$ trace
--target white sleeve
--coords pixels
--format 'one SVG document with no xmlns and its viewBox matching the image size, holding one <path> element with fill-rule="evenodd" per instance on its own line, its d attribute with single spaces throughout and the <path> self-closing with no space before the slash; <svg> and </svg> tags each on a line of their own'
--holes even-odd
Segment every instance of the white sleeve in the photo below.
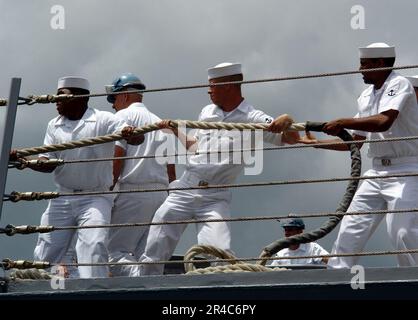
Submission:
<svg viewBox="0 0 418 320">
<path fill-rule="evenodd" d="M 264 131 L 263 134 L 263 141 L 278 146 L 283 145 L 282 140 L 282 135 L 280 134 Z M 274 119 L 270 116 L 263 112 L 259 110 L 257 110 L 254 115 L 252 121 L 252 122 L 257 123 L 265 123 L 270 124 Z"/>
<path fill-rule="evenodd" d="M 312 255 L 327 255 L 330 253 L 327 251 L 323 248 L 317 243 L 312 243 L 313 245 Z M 316 263 L 314 264 L 323 264 L 322 258 L 316 258 L 312 260 Z"/>
<path fill-rule="evenodd" d="M 127 122 L 123 119 L 117 116 L 110 113 L 108 113 L 107 116 L 107 134 L 112 134 L 120 132 L 124 127 L 128 126 Z"/>
<path fill-rule="evenodd" d="M 120 132 L 125 127 L 129 125 L 127 121 L 120 115 L 116 115 L 109 113 L 107 113 L 108 118 L 107 127 L 107 134 L 111 134 Z M 127 146 L 127 144 L 126 140 L 122 139 L 117 141 L 116 140 L 116 145 L 126 150 Z"/>
<path fill-rule="evenodd" d="M 200 113 L 198 117 L 198 121 L 205 121 L 204 113 L 205 107 Z M 201 129 L 196 129 L 193 135 L 193 137 L 194 139 L 199 140 L 199 130 Z"/>
<path fill-rule="evenodd" d="M 46 133 L 44 139 L 44 145 L 49 145 L 56 144 L 56 142 L 55 137 L 53 133 L 53 124 L 50 122 L 47 127 Z M 44 153 L 37 155 L 40 157 L 44 157 L 50 159 L 56 159 L 60 156 L 58 156 L 58 152 L 46 152 L 48 153 Z"/>
<path fill-rule="evenodd" d="M 273 262 L 268 266 L 279 266 L 281 265 L 281 261 L 283 260 L 278 259 L 277 260 L 273 260 Z M 279 257 L 279 255 L 277 254 L 275 255 L 273 256 L 275 257 Z"/>
<path fill-rule="evenodd" d="M 401 78 L 396 81 L 391 82 L 382 95 L 381 100 L 379 106 L 379 113 L 381 113 L 390 110 L 396 110 L 401 112 L 409 98 L 413 95 L 416 95 L 413 91 L 412 86 L 407 79 Z"/>
<path fill-rule="evenodd" d="M 164 150 L 166 150 L 167 154 L 169 157 L 166 158 L 167 164 L 176 164 L 176 157 L 172 155 L 176 154 L 177 149 L 176 146 L 176 142 L 177 140 L 174 134 L 169 134 L 165 133 L 160 130 L 156 133 L 155 138 L 156 136 L 156 141 L 159 141 L 161 147 L 162 144 L 164 146 Z"/>
</svg>

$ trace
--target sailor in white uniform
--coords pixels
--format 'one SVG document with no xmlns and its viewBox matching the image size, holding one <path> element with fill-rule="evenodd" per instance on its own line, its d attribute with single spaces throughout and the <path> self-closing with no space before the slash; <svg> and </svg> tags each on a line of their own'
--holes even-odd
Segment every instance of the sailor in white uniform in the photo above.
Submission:
<svg viewBox="0 0 418 320">
<path fill-rule="evenodd" d="M 382 139 L 418 135 L 418 115 L 417 100 L 411 82 L 394 71 L 363 72 L 364 83 L 371 85 L 358 97 L 358 114 L 353 118 L 338 119 L 327 123 L 324 129 L 326 133 L 334 135 L 343 129 L 352 129 L 355 140 L 372 139 Z M 364 180 L 357 191 L 348 211 L 361 211 L 403 209 L 418 207 L 418 177 L 402 177 L 400 178 L 391 178 Z M 372 159 L 372 169 L 368 170 L 364 175 L 374 176 L 418 172 L 418 140 L 411 140 L 370 144 L 368 154 Z M 345 216 L 342 221 L 339 232 L 332 253 L 352 253 L 361 252 L 368 240 L 385 215 L 365 215 Z M 414 249 L 418 248 L 418 215 L 414 213 L 386 214 L 387 231 L 394 248 L 398 250 Z M 393 66 L 395 59 L 395 48 L 384 43 L 375 43 L 360 49 L 360 70 Z M 339 257 L 330 259 L 328 265 L 333 268 L 348 268 L 357 263 L 358 257 Z M 402 254 L 397 256 L 399 266 L 415 266 L 418 262 L 418 254 Z M 318 142 L 311 136 L 305 139 L 307 144 Z M 348 150 L 344 147 L 336 148 L 340 150 Z M 323 146 L 328 149 L 333 148 Z"/>
<path fill-rule="evenodd" d="M 191 219 L 224 219 L 230 217 L 231 192 L 226 189 L 199 190 L 184 190 L 171 192 L 166 200 L 155 214 L 153 222 L 186 220 Z M 198 121 L 223 122 L 269 123 L 274 119 L 262 111 L 256 109 L 242 97 L 240 83 L 218 86 L 211 86 L 208 92 L 213 103 L 202 109 Z M 184 173 L 179 180 L 174 181 L 169 187 L 191 187 L 233 183 L 244 167 L 244 163 L 237 164 L 231 163 L 231 156 L 224 157 L 220 161 L 209 159 L 207 154 L 198 154 L 191 157 Z M 186 227 L 186 224 L 170 224 L 168 225 L 155 225 L 151 226 L 145 251 L 140 261 L 145 262 L 167 260 L 171 257 L 180 238 Z M 211 245 L 229 251 L 231 239 L 229 225 L 225 221 L 215 223 L 202 223 L 197 225 L 197 239 L 199 244 Z M 208 70 L 209 84 L 232 81 L 241 81 L 243 77 L 240 63 L 222 63 Z M 215 139 L 221 143 L 230 143 L 229 138 L 224 140 L 223 136 L 211 139 L 211 130 L 198 130 L 196 137 L 187 136 L 179 130 L 172 130 L 186 146 L 190 150 L 196 149 L 201 150 L 211 150 L 210 145 Z M 293 143 L 300 137 L 297 133 L 285 135 L 264 132 L 264 141 L 278 145 L 286 142 Z M 160 264 L 142 264 L 139 275 L 162 274 L 164 266 Z M 292 120 L 287 115 L 283 115 L 278 121 L 282 129 L 291 124 Z"/>
<path fill-rule="evenodd" d="M 121 160 L 114 161 L 114 180 L 115 188 L 119 190 L 147 189 L 154 188 L 168 188 L 169 182 L 175 180 L 175 164 L 163 164 L 154 158 L 143 159 Z M 143 94 L 129 91 L 134 90 L 144 90 L 145 86 L 137 76 L 131 73 L 126 73 L 115 79 L 111 85 L 107 87 L 108 92 L 127 92 L 119 95 L 109 95 L 107 99 L 116 111 L 116 116 L 122 119 L 130 126 L 139 127 L 162 121 L 154 113 L 150 112 L 142 102 Z M 113 206 L 111 224 L 151 222 L 154 212 L 159 208 L 169 194 L 165 192 L 133 193 L 123 193 L 116 196 Z M 149 227 L 118 228 L 111 228 L 109 234 L 109 262 L 137 262 L 144 250 L 148 234 Z M 115 157 L 132 156 L 136 157 L 157 155 L 157 148 L 169 138 L 174 137 L 157 130 L 141 136 L 140 145 L 128 145 L 117 142 L 115 149 Z M 110 267 L 113 276 L 131 276 L 137 273 L 138 265 L 115 266 Z"/>
<path fill-rule="evenodd" d="M 126 126 L 124 122 L 110 113 L 88 107 L 88 98 L 79 98 L 57 103 L 58 116 L 49 122 L 44 141 L 44 145 L 56 144 L 119 132 Z M 100 195 L 96 196 L 82 196 L 62 197 L 50 200 L 48 206 L 41 219 L 41 225 L 65 226 L 77 225 L 82 226 L 92 225 L 109 224 L 113 199 L 113 195 Z M 54 179 L 59 192 L 107 191 L 112 184 L 112 167 L 110 162 L 89 163 L 66 165 L 59 167 L 52 165 L 46 165 L 42 167 L 31 167 L 35 170 L 45 172 L 54 172 Z M 81 229 L 76 232 L 76 250 L 78 263 L 89 263 L 108 262 L 107 241 L 108 230 L 102 227 L 92 229 Z M 40 234 L 34 253 L 34 259 L 56 263 L 65 261 L 65 255 L 71 243 L 74 231 L 69 230 Z M 48 159 L 54 158 L 67 160 L 106 157 L 112 157 L 114 149 L 114 142 L 86 147 L 42 154 L 39 158 Z M 89 84 L 86 79 L 78 77 L 63 77 L 58 80 L 58 94 L 84 94 L 89 93 Z M 84 266 L 79 268 L 80 278 L 108 277 L 108 270 L 107 266 Z"/>
<path fill-rule="evenodd" d="M 288 248 L 283 249 L 278 252 L 274 257 L 287 257 L 310 256 L 328 255 L 329 253 L 321 246 L 315 242 L 308 243 L 304 243 L 300 244 L 292 245 Z M 328 258 L 323 258 L 317 257 L 319 258 L 284 259 L 278 259 L 273 261 L 269 266 L 297 265 L 307 265 L 311 264 L 316 265 L 324 265 L 328 262 Z M 282 226 L 284 230 L 285 237 L 290 237 L 299 234 L 303 233 L 305 226 L 304 221 L 300 218 L 291 218 L 282 223 Z"/>
</svg>

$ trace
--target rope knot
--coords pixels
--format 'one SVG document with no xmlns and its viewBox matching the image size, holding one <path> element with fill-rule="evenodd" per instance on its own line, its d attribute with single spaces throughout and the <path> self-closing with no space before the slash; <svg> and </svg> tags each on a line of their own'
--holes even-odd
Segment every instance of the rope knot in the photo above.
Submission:
<svg viewBox="0 0 418 320">
<path fill-rule="evenodd" d="M 45 200 L 57 198 L 59 197 L 59 193 L 57 192 L 18 192 L 14 191 L 9 195 L 9 200 L 13 202 L 17 202 L 23 200 L 28 201 L 41 200 Z"/>
<path fill-rule="evenodd" d="M 59 95 L 39 95 L 41 96 L 33 95 L 29 95 L 28 98 L 30 101 L 26 104 L 31 105 L 38 103 L 46 104 L 47 103 L 55 103 L 59 101 L 63 101 L 75 98 L 73 94 L 61 94 Z"/>
<path fill-rule="evenodd" d="M 28 167 L 29 161 L 27 159 L 23 158 L 18 158 L 16 162 L 14 162 L 14 167 L 19 170 L 22 170 Z"/>
<path fill-rule="evenodd" d="M 4 233 L 8 236 L 12 236 L 17 233 L 16 228 L 16 227 L 10 224 L 8 224 L 4 229 Z"/>
</svg>

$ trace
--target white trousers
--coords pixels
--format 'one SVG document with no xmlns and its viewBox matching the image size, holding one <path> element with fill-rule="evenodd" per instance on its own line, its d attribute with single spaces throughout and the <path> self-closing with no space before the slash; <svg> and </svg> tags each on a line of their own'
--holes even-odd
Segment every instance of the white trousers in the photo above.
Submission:
<svg viewBox="0 0 418 320">
<path fill-rule="evenodd" d="M 61 261 L 61 262 L 65 264 L 68 263 L 76 263 L 78 262 L 76 250 L 77 237 L 77 233 L 75 232 L 72 237 L 70 244 L 67 251 L 63 257 Z M 78 268 L 74 266 L 75 267 L 66 267 L 66 271 L 68 278 L 80 278 L 80 276 Z"/>
<path fill-rule="evenodd" d="M 129 223 L 151 222 L 155 213 L 167 197 L 167 192 L 152 192 L 148 193 L 132 193 L 120 194 L 116 197 L 112 211 L 111 224 Z M 109 232 L 109 242 L 108 246 L 110 262 L 137 262 L 144 251 L 149 231 L 149 226 L 133 227 L 111 228 Z M 111 266 L 110 271 L 113 276 L 130 276 L 137 275 L 139 267 L 138 265 L 128 265 L 124 266 Z M 167 185 L 159 184 L 134 185 L 130 184 L 119 184 L 119 190 L 158 188 L 167 188 Z"/>
<path fill-rule="evenodd" d="M 81 226 L 110 224 L 110 220 L 113 196 L 92 196 L 64 197 L 50 200 L 48 206 L 41 219 L 41 225 L 66 226 L 77 225 Z M 105 228 L 94 228 L 90 229 L 79 229 L 76 234 L 77 235 L 76 248 L 77 258 L 79 263 L 87 263 L 108 262 L 107 241 L 108 230 Z M 66 231 L 55 231 L 39 235 L 37 244 L 34 251 L 34 259 L 39 260 L 48 261 L 52 263 L 61 263 L 66 259 L 65 257 L 75 231 L 70 230 Z M 104 266 L 84 266 L 78 268 L 81 279 L 82 278 L 108 277 L 108 267 Z"/>
<path fill-rule="evenodd" d="M 230 191 L 221 189 L 215 190 L 199 190 L 177 191 L 171 192 L 163 204 L 157 211 L 154 217 L 153 222 L 186 220 L 191 219 L 224 219 L 230 217 L 230 205 L 231 195 Z M 141 262 L 150 262 L 164 260 L 168 260 L 172 255 L 187 225 L 185 224 L 174 224 L 170 225 L 155 225 L 151 226 L 144 254 L 140 259 Z M 196 225 L 197 231 L 197 240 L 198 244 L 202 244 L 211 245 L 231 252 L 230 247 L 231 237 L 228 223 L 222 222 L 216 222 L 214 223 L 201 223 Z M 164 265 L 160 264 L 144 264 L 140 266 L 140 271 L 139 275 L 152 275 L 163 274 L 164 269 Z M 186 187 L 191 185 L 182 179 L 172 182 L 171 187 Z"/>
<path fill-rule="evenodd" d="M 381 179 L 365 180 L 358 189 L 352 202 L 347 212 L 379 210 L 418 208 L 418 177 L 402 177 L 400 178 L 387 178 Z M 353 253 L 363 251 L 366 243 L 384 217 L 384 215 L 367 215 L 349 216 L 343 218 L 338 235 L 333 247 L 332 253 Z M 386 214 L 387 232 L 394 249 L 399 250 L 414 249 L 418 249 L 418 213 L 400 213 Z M 394 174 L 410 172 L 418 172 L 418 164 L 404 164 L 393 166 L 368 170 L 365 175 L 370 176 Z M 329 259 L 328 266 L 332 268 L 349 268 L 356 264 L 360 257 L 339 257 Z M 399 266 L 413 266 L 418 264 L 418 254 L 402 254 L 397 256 Z"/>
</svg>

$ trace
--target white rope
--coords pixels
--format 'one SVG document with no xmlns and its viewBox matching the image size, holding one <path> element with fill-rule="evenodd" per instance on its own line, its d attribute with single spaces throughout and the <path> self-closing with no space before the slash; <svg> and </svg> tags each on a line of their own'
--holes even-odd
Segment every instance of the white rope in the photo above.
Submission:
<svg viewBox="0 0 418 320">
<path fill-rule="evenodd" d="M 403 136 L 403 137 L 379 139 L 373 139 L 350 141 L 333 142 L 309 144 L 286 145 L 282 146 L 257 148 L 251 148 L 221 151 L 202 151 L 179 153 L 164 155 L 133 156 L 96 158 L 73 160 L 56 159 L 42 160 L 35 159 L 31 160 L 25 160 L 20 163 L 16 163 L 9 167 L 18 167 L 19 169 L 23 169 L 29 165 L 33 166 L 43 164 L 53 164 L 60 165 L 69 164 L 86 163 L 107 161 L 122 160 L 150 159 L 159 158 L 186 157 L 197 155 L 222 154 L 229 153 L 236 153 L 258 151 L 267 151 L 280 150 L 297 149 L 312 148 L 328 146 L 348 145 L 357 143 L 376 143 L 391 142 L 404 141 L 417 140 L 418 136 Z"/>
</svg>

